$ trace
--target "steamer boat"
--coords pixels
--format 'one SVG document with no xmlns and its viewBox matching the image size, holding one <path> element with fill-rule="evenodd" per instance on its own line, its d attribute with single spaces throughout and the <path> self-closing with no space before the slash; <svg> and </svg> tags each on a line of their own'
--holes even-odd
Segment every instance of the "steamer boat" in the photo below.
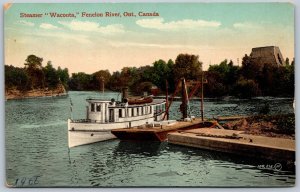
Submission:
<svg viewBox="0 0 300 192">
<path fill-rule="evenodd" d="M 150 126 L 163 120 L 165 116 L 166 106 L 166 99 L 153 99 L 151 96 L 132 99 L 128 98 L 127 92 L 127 88 L 124 88 L 122 92 L 122 101 L 116 101 L 112 98 L 111 101 L 96 99 L 87 99 L 86 114 L 86 119 L 68 119 L 68 144 L 70 148 L 77 146 L 108 140 L 116 138 L 111 132 L 112 130 L 142 126 Z"/>
</svg>

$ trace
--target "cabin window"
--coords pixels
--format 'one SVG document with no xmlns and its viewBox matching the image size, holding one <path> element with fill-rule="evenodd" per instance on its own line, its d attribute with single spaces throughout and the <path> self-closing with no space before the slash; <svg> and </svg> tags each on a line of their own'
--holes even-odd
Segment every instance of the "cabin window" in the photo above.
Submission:
<svg viewBox="0 0 300 192">
<path fill-rule="evenodd" d="M 101 105 L 99 104 L 97 104 L 96 108 L 97 112 L 101 112 Z"/>
<path fill-rule="evenodd" d="M 137 109 L 137 117 L 139 114 L 139 108 L 135 108 Z"/>
<path fill-rule="evenodd" d="M 95 110 L 95 106 L 92 102 L 91 107 L 91 111 L 94 112 Z"/>
<path fill-rule="evenodd" d="M 115 113 L 114 115 L 114 109 L 109 109 L 109 122 L 114 122 L 114 117 Z"/>
<path fill-rule="evenodd" d="M 119 117 L 123 117 L 122 110 L 123 109 L 119 109 Z"/>
<path fill-rule="evenodd" d="M 141 107 L 141 115 L 144 115 L 144 107 Z"/>
<path fill-rule="evenodd" d="M 130 117 L 129 113 L 129 109 L 128 108 L 126 109 L 127 115 L 125 116 Z"/>
<path fill-rule="evenodd" d="M 134 108 L 131 108 L 131 115 L 134 116 Z"/>
<path fill-rule="evenodd" d="M 152 113 L 152 106 L 150 106 L 150 113 Z"/>
</svg>

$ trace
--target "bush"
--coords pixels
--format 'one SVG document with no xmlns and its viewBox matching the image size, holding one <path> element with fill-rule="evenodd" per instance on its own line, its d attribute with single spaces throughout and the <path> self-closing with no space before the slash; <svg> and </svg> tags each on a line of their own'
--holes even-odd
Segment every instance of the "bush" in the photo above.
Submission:
<svg viewBox="0 0 300 192">
<path fill-rule="evenodd" d="M 257 83 L 254 80 L 250 79 L 250 80 L 248 79 L 240 78 L 236 84 L 234 90 L 234 94 L 239 97 L 242 98 L 251 98 L 260 95 L 261 92 L 259 88 Z"/>
</svg>

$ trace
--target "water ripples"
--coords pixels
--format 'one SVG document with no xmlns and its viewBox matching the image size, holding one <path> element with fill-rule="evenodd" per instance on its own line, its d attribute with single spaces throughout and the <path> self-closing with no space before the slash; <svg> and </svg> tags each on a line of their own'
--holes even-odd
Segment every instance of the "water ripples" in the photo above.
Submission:
<svg viewBox="0 0 300 192">
<path fill-rule="evenodd" d="M 67 146 L 67 120 L 70 116 L 70 97 L 72 98 L 74 117 L 79 118 L 85 118 L 85 100 L 89 95 L 100 97 L 98 92 L 70 92 L 69 97 L 6 101 L 6 138 L 7 182 L 12 185 L 17 178 L 39 176 L 39 186 L 137 186 L 267 186 L 289 186 L 295 183 L 295 173 L 287 170 L 276 171 L 258 169 L 257 165 L 272 163 L 260 160 L 256 160 L 210 151 L 172 145 L 167 143 L 149 142 L 123 142 L 116 140 L 102 142 L 73 148 L 69 150 Z M 284 110 L 288 112 L 294 111 L 290 108 L 292 101 L 288 99 L 275 100 L 271 99 L 266 100 L 260 99 L 254 101 L 242 100 L 223 101 L 215 100 L 205 100 L 205 116 L 210 117 L 219 115 L 248 114 L 257 113 L 258 108 L 266 102 L 270 102 L 272 114 Z M 178 117 L 179 102 L 174 102 L 171 111 L 171 117 Z M 191 101 L 191 105 L 194 110 L 195 115 L 199 115 L 199 101 Z M 117 96 L 117 93 L 107 93 L 101 97 L 108 99 Z"/>
</svg>

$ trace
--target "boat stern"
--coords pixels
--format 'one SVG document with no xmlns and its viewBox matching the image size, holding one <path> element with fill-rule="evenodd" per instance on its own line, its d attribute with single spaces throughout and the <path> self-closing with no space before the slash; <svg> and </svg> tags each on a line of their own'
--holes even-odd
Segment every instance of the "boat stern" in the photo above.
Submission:
<svg viewBox="0 0 300 192">
<path fill-rule="evenodd" d="M 111 133 L 111 129 L 101 129 L 100 126 L 102 124 L 92 123 L 85 123 L 75 122 L 70 119 L 68 119 L 68 147 L 71 148 L 77 146 L 89 144 L 107 140 L 113 139 L 117 138 L 112 134 Z"/>
</svg>

